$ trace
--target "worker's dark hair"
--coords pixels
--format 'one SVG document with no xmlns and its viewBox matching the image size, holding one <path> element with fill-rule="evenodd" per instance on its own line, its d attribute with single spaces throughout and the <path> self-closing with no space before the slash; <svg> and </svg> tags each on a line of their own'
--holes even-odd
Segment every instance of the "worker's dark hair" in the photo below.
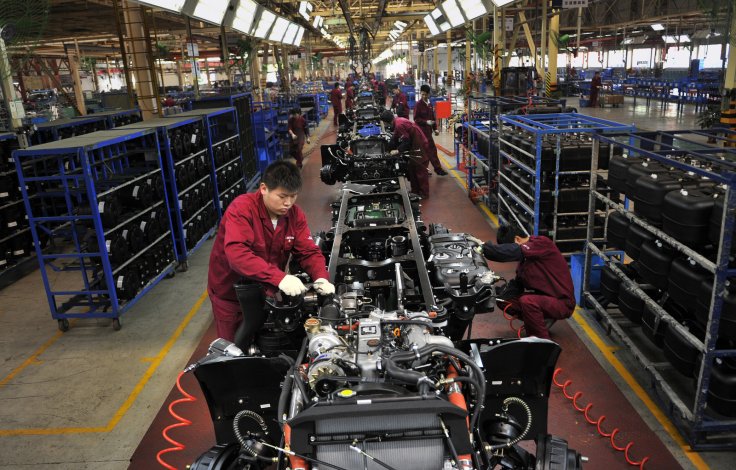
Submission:
<svg viewBox="0 0 736 470">
<path fill-rule="evenodd" d="M 381 121 L 386 122 L 384 123 L 389 123 L 393 122 L 394 118 L 394 115 L 390 110 L 386 110 L 381 113 L 380 117 Z"/>
<path fill-rule="evenodd" d="M 302 111 L 300 107 L 296 107 L 291 109 L 291 114 L 296 115 L 302 114 Z"/>
<path fill-rule="evenodd" d="M 429 85 L 425 84 L 421 86 L 420 90 L 421 92 L 425 92 L 429 94 L 431 91 L 431 89 Z"/>
<path fill-rule="evenodd" d="M 497 243 L 501 244 L 514 243 L 516 237 L 526 238 L 528 236 L 519 226 L 513 225 L 504 224 L 499 226 L 497 233 Z"/>
<path fill-rule="evenodd" d="M 337 82 L 335 82 L 334 87 L 335 89 L 339 88 L 339 83 Z"/>
<path fill-rule="evenodd" d="M 302 187 L 302 179 L 301 172 L 295 164 L 288 161 L 280 160 L 270 164 L 266 169 L 261 180 L 269 190 L 274 190 L 280 186 L 288 192 L 298 192 Z"/>
</svg>

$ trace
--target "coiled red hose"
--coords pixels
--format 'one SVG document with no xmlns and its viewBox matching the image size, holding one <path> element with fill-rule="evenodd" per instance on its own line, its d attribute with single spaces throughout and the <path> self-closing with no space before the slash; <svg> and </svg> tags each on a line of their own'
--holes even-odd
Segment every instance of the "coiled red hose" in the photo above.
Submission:
<svg viewBox="0 0 736 470">
<path fill-rule="evenodd" d="M 561 368 L 557 368 L 553 374 L 552 381 L 554 385 L 561 389 L 564 397 L 571 401 L 574 408 L 583 414 L 586 421 L 590 424 L 596 426 L 596 429 L 600 436 L 608 439 L 613 449 L 624 453 L 624 457 L 629 465 L 636 466 L 643 470 L 645 463 L 651 458 L 647 456 L 638 461 L 634 460 L 629 453 L 634 444 L 633 440 L 624 446 L 620 446 L 616 444 L 615 439 L 620 430 L 616 428 L 610 433 L 604 431 L 601 426 L 607 416 L 602 415 L 597 419 L 593 419 L 589 413 L 594 404 L 590 403 L 584 406 L 578 404 L 578 400 L 582 397 L 583 393 L 579 391 L 572 393 L 568 392 L 568 388 L 572 384 L 572 380 L 568 379 L 561 383 L 558 381 L 557 377 L 562 370 Z"/>
<path fill-rule="evenodd" d="M 173 408 L 180 403 L 194 402 L 197 399 L 182 388 L 181 381 L 182 376 L 187 372 L 182 370 L 177 377 L 176 385 L 182 397 L 170 403 L 168 410 L 170 414 L 177 422 L 166 427 L 162 433 L 163 438 L 173 446 L 162 450 L 158 452 L 156 458 L 159 464 L 163 467 L 170 470 L 178 470 L 163 460 L 162 456 L 167 453 L 181 451 L 185 449 L 185 445 L 175 440 L 168 435 L 169 431 L 176 428 L 192 425 L 192 421 L 184 418 L 175 412 Z"/>
</svg>

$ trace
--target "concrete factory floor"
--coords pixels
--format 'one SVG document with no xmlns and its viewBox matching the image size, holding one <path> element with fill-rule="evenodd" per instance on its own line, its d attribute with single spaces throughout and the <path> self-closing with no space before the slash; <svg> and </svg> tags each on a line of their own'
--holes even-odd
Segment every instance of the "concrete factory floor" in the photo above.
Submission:
<svg viewBox="0 0 736 470">
<path fill-rule="evenodd" d="M 49 313 L 40 273 L 36 271 L 0 292 L 0 468 L 128 469 L 130 459 L 193 352 L 211 323 L 211 308 L 205 292 L 208 257 L 212 244 L 209 240 L 190 260 L 190 270 L 162 282 L 121 318 L 122 330 L 113 332 L 110 320 L 72 320 L 69 332 L 61 333 Z M 683 468 L 732 468 L 735 453 L 694 453 L 685 451 L 680 436 L 672 437 L 658 414 L 654 415 L 631 386 L 630 376 L 624 370 L 635 371 L 625 351 L 616 351 L 609 339 L 583 311 L 567 322 L 589 348 L 652 430 L 670 450 Z M 664 107 L 654 100 L 648 109 L 640 99 L 635 106 L 628 99 L 622 108 L 579 109 L 584 113 L 649 129 L 685 129 L 695 127 L 695 110 L 689 106 L 679 115 L 672 104 Z M 330 219 L 329 207 L 324 207 L 322 212 L 308 213 L 313 230 L 323 229 Z M 317 180 L 300 197 L 305 207 L 325 189 Z M 579 414 L 576 426 L 592 440 L 600 438 Z M 446 149 L 453 149 L 451 132 L 444 132 L 437 141 Z M 461 192 L 459 175 L 455 174 L 457 184 L 442 181 L 444 190 Z M 331 118 L 322 122 L 316 136 L 333 131 Z M 453 214 L 453 218 L 485 218 L 484 212 Z M 318 149 L 307 163 L 310 168 L 320 166 Z M 450 228 L 459 221 L 434 219 L 427 215 L 426 220 L 446 223 Z M 152 461 L 132 468 L 161 468 Z M 646 455 L 647 449 L 636 447 L 631 451 L 637 456 Z M 447 167 L 454 165 L 454 157 L 443 155 Z M 629 468 L 621 454 L 619 469 Z M 597 468 L 593 454 L 588 468 Z M 663 468 L 650 461 L 645 468 Z M 61 284 L 67 280 L 60 275 L 54 275 Z M 577 106 L 577 99 L 572 99 L 568 105 Z M 442 205 L 434 196 L 430 203 Z M 211 426 L 208 421 L 194 426 Z M 432 176 L 434 186 L 439 177 Z"/>
</svg>

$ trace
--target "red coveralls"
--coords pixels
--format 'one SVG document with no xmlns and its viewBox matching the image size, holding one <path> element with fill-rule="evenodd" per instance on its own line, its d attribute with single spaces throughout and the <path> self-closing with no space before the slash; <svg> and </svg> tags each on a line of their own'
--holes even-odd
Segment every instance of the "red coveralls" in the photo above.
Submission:
<svg viewBox="0 0 736 470">
<path fill-rule="evenodd" d="M 336 127 L 338 124 L 338 116 L 343 112 L 342 103 L 342 93 L 340 89 L 333 89 L 330 93 L 329 98 L 333 107 L 334 116 L 333 117 L 333 122 Z"/>
<path fill-rule="evenodd" d="M 433 133 L 437 128 L 434 110 L 430 104 L 420 100 L 416 102 L 414 113 L 414 121 L 420 128 L 428 141 L 429 151 L 428 158 L 436 172 L 442 170 L 442 167 L 437 154 L 437 148 L 433 139 Z M 428 119 L 435 122 L 431 125 L 427 124 Z"/>
<path fill-rule="evenodd" d="M 511 304 L 507 312 L 523 319 L 527 335 L 550 339 L 545 323 L 545 317 L 557 320 L 570 317 L 575 309 L 574 289 L 568 265 L 553 241 L 545 236 L 531 236 L 527 243 L 520 245 L 513 243 L 494 245 L 487 242 L 484 246 L 484 254 L 488 260 L 504 262 L 519 261 L 516 278 L 522 283 L 525 292 L 516 298 L 508 299 Z"/>
<path fill-rule="evenodd" d="M 290 156 L 295 159 L 299 168 L 302 168 L 302 163 L 303 157 L 302 150 L 307 137 L 309 137 L 309 132 L 306 120 L 303 115 L 296 116 L 292 115 L 288 120 L 288 130 L 296 134 L 297 138 L 291 141 L 290 150 Z"/>
<path fill-rule="evenodd" d="M 278 290 L 277 286 L 286 275 L 284 271 L 290 254 L 296 258 L 304 270 L 314 279 L 329 278 L 324 257 L 312 239 L 304 212 L 295 205 L 279 219 L 275 231 L 260 191 L 239 196 L 228 207 L 222 219 L 210 257 L 208 277 L 208 291 L 219 337 L 232 341 L 237 330 L 244 317 L 237 299 L 233 285 L 243 278 L 264 284 L 266 295 L 274 295 Z"/>
<path fill-rule="evenodd" d="M 346 109 L 350 109 L 354 107 L 355 90 L 353 86 L 348 87 L 346 93 L 345 107 Z"/>
<path fill-rule="evenodd" d="M 427 156 L 429 153 L 429 144 L 421 129 L 414 123 L 405 118 L 399 117 L 395 117 L 393 123 L 393 134 L 389 147 L 393 149 L 405 146 L 409 149 L 421 151 L 421 157 L 409 159 L 408 176 L 411 186 L 411 191 L 425 198 L 429 198 L 429 180 L 427 171 L 429 160 Z"/>
<path fill-rule="evenodd" d="M 393 99 L 392 101 L 391 108 L 395 110 L 395 112 L 398 117 L 409 118 L 409 110 L 407 98 L 405 94 L 401 91 L 397 94 L 393 95 Z"/>
</svg>

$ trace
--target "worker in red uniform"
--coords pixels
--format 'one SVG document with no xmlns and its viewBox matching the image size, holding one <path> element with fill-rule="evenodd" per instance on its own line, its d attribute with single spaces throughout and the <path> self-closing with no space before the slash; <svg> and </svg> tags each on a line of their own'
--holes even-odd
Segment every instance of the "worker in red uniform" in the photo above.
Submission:
<svg viewBox="0 0 736 470">
<path fill-rule="evenodd" d="M 409 117 L 409 109 L 406 95 L 401 91 L 400 86 L 397 86 L 393 91 L 393 98 L 391 108 L 397 116 L 408 119 Z"/>
<path fill-rule="evenodd" d="M 333 89 L 330 93 L 329 98 L 331 102 L 333 109 L 334 114 L 333 119 L 333 123 L 336 127 L 338 124 L 338 116 L 343 112 L 342 103 L 342 93 L 340 89 L 339 83 L 336 82 Z"/>
<path fill-rule="evenodd" d="M 290 116 L 288 120 L 288 132 L 291 138 L 290 153 L 291 158 L 294 158 L 298 167 L 302 168 L 303 155 L 302 150 L 305 143 L 311 143 L 309 137 L 309 129 L 306 120 L 303 116 L 301 108 L 298 107 L 291 110 Z"/>
<path fill-rule="evenodd" d="M 242 312 L 233 286 L 242 280 L 259 283 L 264 287 L 266 295 L 273 296 L 279 291 L 289 296 L 297 296 L 305 292 L 306 288 L 299 278 L 284 272 L 289 257 L 293 256 L 314 281 L 314 288 L 321 295 L 334 294 L 334 286 L 329 282 L 325 259 L 311 236 L 305 215 L 295 202 L 302 185 L 301 171 L 292 163 L 282 160 L 273 163 L 266 168 L 258 191 L 238 196 L 227 208 L 223 216 L 210 257 L 208 277 L 208 291 L 219 337 L 232 341 L 241 322 L 245 321 L 254 334 L 261 325 L 249 325 L 248 312 Z"/>
<path fill-rule="evenodd" d="M 597 107 L 598 105 L 599 90 L 602 86 L 602 80 L 600 74 L 600 72 L 596 71 L 591 81 L 590 99 L 589 106 L 592 107 Z"/>
<path fill-rule="evenodd" d="M 429 198 L 429 189 L 428 168 L 429 160 L 427 156 L 429 152 L 429 145 L 421 129 L 414 123 L 405 118 L 399 117 L 395 117 L 391 111 L 386 110 L 380 116 L 382 121 L 393 128 L 392 133 L 392 138 L 389 144 L 389 148 L 392 154 L 413 150 L 419 155 L 414 155 L 409 159 L 408 170 L 408 178 L 410 182 L 412 192 L 419 195 L 425 199 Z"/>
<path fill-rule="evenodd" d="M 430 89 L 429 85 L 424 84 L 421 88 L 420 94 L 421 98 L 416 104 L 414 112 L 414 121 L 420 128 L 426 137 L 430 151 L 428 155 L 429 161 L 432 165 L 436 174 L 440 176 L 448 175 L 442 167 L 438 157 L 437 148 L 433 139 L 433 134 L 438 135 L 436 120 L 434 110 L 429 101 Z"/>
<path fill-rule="evenodd" d="M 352 82 L 350 82 L 346 87 L 346 93 L 345 106 L 346 110 L 352 109 L 354 107 L 355 93 L 355 89 Z"/>
<path fill-rule="evenodd" d="M 508 304 L 507 313 L 522 318 L 527 335 L 549 339 L 548 325 L 557 320 L 569 318 L 575 309 L 574 289 L 568 265 L 554 242 L 546 236 L 529 236 L 516 226 L 502 225 L 497 232 L 498 245 L 488 241 L 478 248 L 488 260 L 499 262 L 519 262 L 514 283 L 516 288 L 509 298 L 503 298 Z M 480 243 L 479 239 L 472 240 Z"/>
</svg>

